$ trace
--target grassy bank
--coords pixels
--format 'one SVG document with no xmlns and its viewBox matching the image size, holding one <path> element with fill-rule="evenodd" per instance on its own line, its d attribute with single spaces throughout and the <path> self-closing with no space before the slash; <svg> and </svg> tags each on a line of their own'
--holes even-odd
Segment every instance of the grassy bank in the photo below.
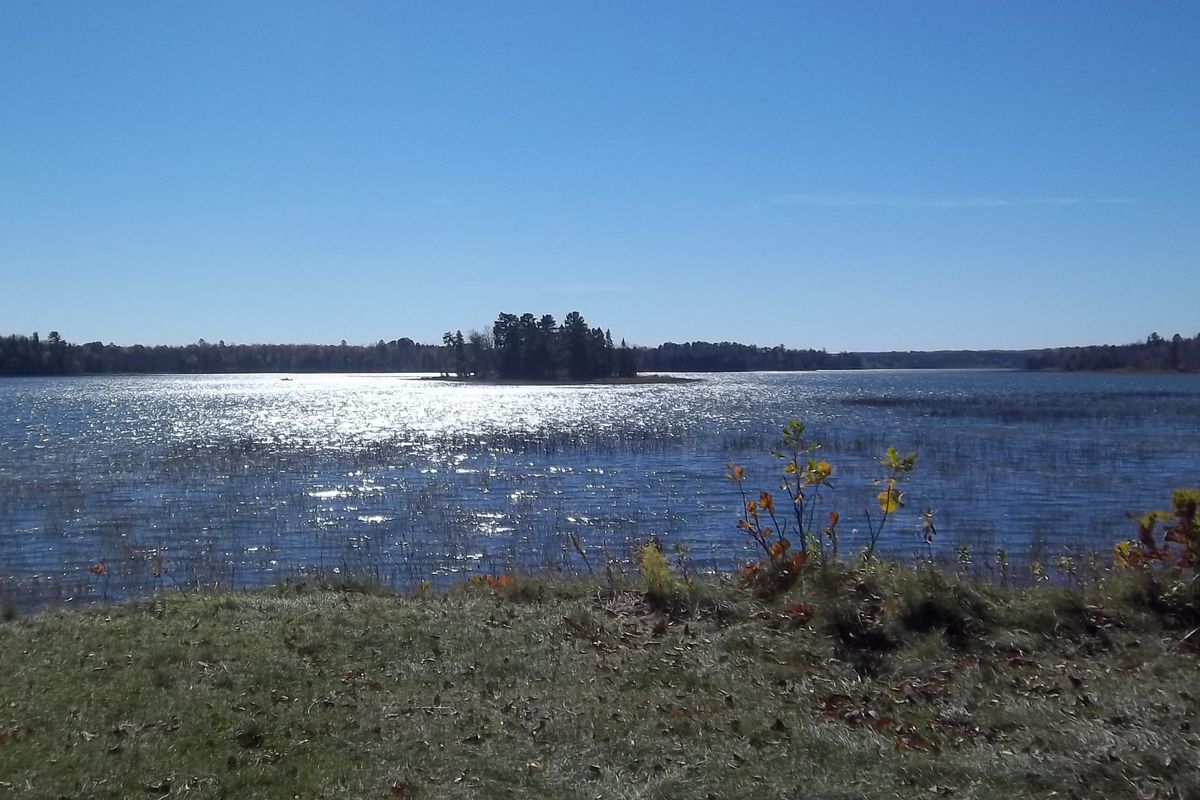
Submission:
<svg viewBox="0 0 1200 800">
<path fill-rule="evenodd" d="M 655 600 L 636 589 L 519 580 L 499 586 L 469 585 L 445 595 L 412 597 L 292 585 L 250 594 L 174 594 L 104 609 L 53 611 L 0 623 L 0 797 L 614 798 L 935 797 L 1200 797 L 1200 650 L 1196 583 L 1173 590 L 1137 575 L 1074 592 L 1042 587 L 1008 594 L 926 569 L 876 566 L 865 570 L 812 571 L 787 596 L 766 604 L 731 586 L 702 586 Z"/>
</svg>

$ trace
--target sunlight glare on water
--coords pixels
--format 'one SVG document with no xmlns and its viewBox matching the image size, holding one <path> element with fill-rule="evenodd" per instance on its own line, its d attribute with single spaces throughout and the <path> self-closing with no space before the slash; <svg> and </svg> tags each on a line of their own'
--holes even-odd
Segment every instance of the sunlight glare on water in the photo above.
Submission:
<svg viewBox="0 0 1200 800">
<path fill-rule="evenodd" d="M 890 445 L 919 452 L 918 467 L 906 488 L 908 502 L 883 544 L 900 556 L 918 551 L 916 514 L 925 506 L 936 508 L 939 534 L 933 550 L 944 555 L 960 544 L 1028 553 L 1082 544 L 1103 548 L 1129 533 L 1125 512 L 1160 506 L 1173 486 L 1195 480 L 1200 440 L 1200 377 L 1179 375 L 1080 375 L 990 372 L 856 372 L 712 374 L 695 383 L 612 386 L 490 386 L 373 375 L 264 375 L 98 377 L 0 380 L 0 590 L 11 593 L 53 585 L 59 597 L 142 590 L 172 584 L 254 585 L 315 570 L 361 572 L 397 585 L 526 567 L 593 568 L 609 557 L 627 558 L 633 543 L 653 536 L 688 548 L 696 562 L 726 568 L 749 555 L 736 529 L 737 490 L 722 478 L 727 461 L 747 465 L 748 488 L 777 490 L 779 465 L 769 453 L 788 418 L 801 417 L 835 468 L 833 501 L 853 528 L 868 504 L 881 452 Z M 88 570 L 103 561 L 103 580 Z"/>
</svg>

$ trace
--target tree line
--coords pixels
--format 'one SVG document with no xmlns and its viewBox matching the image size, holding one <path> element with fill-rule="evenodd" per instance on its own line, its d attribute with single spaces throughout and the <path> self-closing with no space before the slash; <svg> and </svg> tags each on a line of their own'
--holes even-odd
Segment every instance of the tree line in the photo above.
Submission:
<svg viewBox="0 0 1200 800">
<path fill-rule="evenodd" d="M 1200 333 L 1191 338 L 1186 338 L 1177 333 L 1168 339 L 1154 332 L 1143 342 L 1121 345 L 1103 345 L 1047 349 L 1028 357 L 1026 368 L 1040 370 L 1089 371 L 1119 370 L 1140 371 L 1200 371 Z"/>
<path fill-rule="evenodd" d="M 16 335 L 0 337 L 0 375 L 19 376 L 144 373 L 178 373 L 182 374 L 283 372 L 296 373 L 340 372 L 437 372 L 444 369 L 446 354 L 442 347 L 417 343 L 407 338 L 361 346 L 351 345 L 281 344 L 243 344 L 209 343 L 203 340 L 185 346 L 126 346 L 96 342 L 73 344 L 66 341 L 55 330 L 45 337 Z"/>
<path fill-rule="evenodd" d="M 637 348 L 638 364 L 645 370 L 676 372 L 801 371 L 823 369 L 860 369 L 861 363 L 857 355 L 848 353 L 830 354 L 822 350 L 787 349 L 782 345 L 766 347 L 729 342 L 713 343 L 701 341 L 679 344 L 670 342 L 651 348 Z"/>
<path fill-rule="evenodd" d="M 0 375 L 17 376 L 143 373 L 234 373 L 403 372 L 478 375 L 520 380 L 585 379 L 634 375 L 639 371 L 695 372 L 886 368 L 1023 368 L 1035 370 L 1115 370 L 1200 371 L 1200 334 L 1194 337 L 1149 335 L 1144 343 L 1055 348 L 1038 351 L 956 351 L 829 354 L 824 351 L 710 342 L 667 343 L 654 347 L 627 347 L 624 341 L 614 346 L 610 332 L 590 326 L 578 312 L 572 312 L 558 325 L 552 316 L 500 314 L 490 330 L 447 333 L 441 345 L 423 344 L 404 338 L 367 345 L 255 344 L 197 343 L 179 346 L 155 346 L 68 342 L 59 333 L 0 336 Z"/>
<path fill-rule="evenodd" d="M 636 355 L 623 341 L 615 347 L 610 330 L 590 326 L 579 311 L 571 311 L 560 325 L 550 313 L 542 315 L 501 313 L 488 331 L 471 330 L 464 338 L 462 330 L 443 334 L 443 345 L 450 354 L 453 371 L 459 376 L 493 377 L 505 380 L 590 380 L 614 377 L 634 377 L 637 373 Z"/>
</svg>

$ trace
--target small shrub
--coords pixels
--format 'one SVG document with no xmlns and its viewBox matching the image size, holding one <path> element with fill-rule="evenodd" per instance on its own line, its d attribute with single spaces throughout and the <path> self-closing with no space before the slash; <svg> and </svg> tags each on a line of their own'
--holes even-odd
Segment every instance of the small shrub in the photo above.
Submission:
<svg viewBox="0 0 1200 800">
<path fill-rule="evenodd" d="M 744 467 L 729 463 L 725 476 L 737 485 L 742 503 L 737 526 L 760 554 L 759 560 L 746 566 L 741 573 L 742 584 L 752 587 L 759 598 L 770 599 L 783 593 L 792 586 L 812 557 L 818 558 L 824 564 L 837 563 L 840 514 L 837 510 L 828 511 L 824 528 L 818 529 L 817 512 L 824 502 L 823 492 L 832 489 L 833 466 L 826 460 L 815 457 L 821 445 L 805 438 L 805 425 L 794 418 L 783 428 L 781 447 L 772 454 L 784 462 L 780 487 L 786 494 L 790 511 L 784 506 L 778 511 L 773 493 L 763 490 L 756 498 L 746 492 Z M 895 448 L 888 448 L 880 462 L 885 469 L 885 476 L 873 482 L 874 487 L 883 487 L 874 497 L 879 506 L 879 516 L 873 516 L 869 507 L 866 512 L 869 541 L 862 558 L 863 563 L 872 561 L 880 536 L 890 517 L 903 506 L 903 494 L 899 487 L 915 467 L 916 453 L 901 456 Z M 927 545 L 931 545 L 935 533 L 933 509 L 922 512 L 923 533 Z"/>
<path fill-rule="evenodd" d="M 666 601 L 674 597 L 678 588 L 667 559 L 657 545 L 649 542 L 638 550 L 638 565 L 639 571 L 645 583 L 647 596 L 657 601 Z"/>
<path fill-rule="evenodd" d="M 1176 488 L 1172 493 L 1172 510 L 1159 510 L 1147 512 L 1139 517 L 1129 516 L 1138 526 L 1138 539 L 1118 543 L 1115 548 L 1114 559 L 1119 566 L 1138 568 L 1155 561 L 1170 561 L 1174 554 L 1176 567 L 1200 572 L 1200 490 Z M 1160 544 L 1155 531 L 1159 523 L 1163 523 L 1163 538 Z M 1172 554 L 1170 544 L 1179 544 L 1178 553 Z"/>
</svg>

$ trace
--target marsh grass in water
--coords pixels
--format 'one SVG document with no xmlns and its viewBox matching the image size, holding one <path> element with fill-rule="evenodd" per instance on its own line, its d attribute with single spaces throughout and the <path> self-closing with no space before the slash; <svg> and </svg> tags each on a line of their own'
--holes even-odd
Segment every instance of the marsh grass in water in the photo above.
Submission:
<svg viewBox="0 0 1200 800">
<path fill-rule="evenodd" d="M 969 545 L 981 570 L 992 562 L 982 554 L 1004 548 L 1016 574 L 1035 560 L 1051 566 L 1062 550 L 1102 549 L 1125 534 L 1125 512 L 1148 508 L 1194 469 L 1200 396 L 1196 377 L 864 372 L 709 376 L 704 382 L 672 386 L 554 387 L 468 386 L 365 376 L 302 376 L 283 384 L 275 376 L 139 377 L 6 381 L 0 387 L 0 500 L 0 601 L 124 598 L 175 586 L 244 588 L 319 571 L 368 571 L 396 587 L 457 581 L 467 574 L 556 567 L 585 569 L 572 540 L 598 563 L 601 551 L 626 552 L 652 535 L 662 538 L 667 553 L 686 546 L 698 568 L 727 570 L 747 553 L 729 526 L 737 491 L 720 477 L 728 461 L 745 465 L 755 481 L 775 469 L 769 450 L 788 417 L 801 415 L 831 453 L 842 517 L 837 536 L 845 554 L 866 546 L 871 535 L 854 492 L 878 472 L 878 457 L 888 446 L 921 453 L 918 470 L 904 488 L 911 500 L 878 542 L 884 557 L 952 559 L 959 544 Z M 926 548 L 917 515 L 925 506 L 937 509 L 938 540 Z M 101 560 L 108 566 L 104 582 L 88 571 Z"/>
</svg>

